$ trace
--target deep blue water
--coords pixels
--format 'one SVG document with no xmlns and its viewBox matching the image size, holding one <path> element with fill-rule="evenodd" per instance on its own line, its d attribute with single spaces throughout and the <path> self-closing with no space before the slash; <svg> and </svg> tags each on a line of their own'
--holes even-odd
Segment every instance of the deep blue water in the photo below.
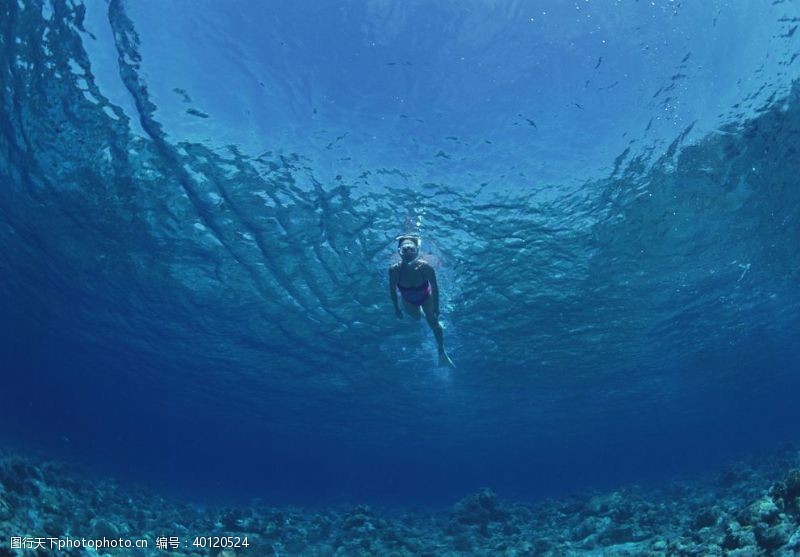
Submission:
<svg viewBox="0 0 800 557">
<path fill-rule="evenodd" d="M 800 389 L 800 60 L 800 1 L 677 1 L 387 2 L 112 1 L 36 2 L 0 2 L 0 367 L 0 439 L 10 446 L 85 463 L 98 472 L 196 498 L 247 499 L 320 505 L 343 500 L 406 505 L 442 505 L 484 485 L 509 498 L 524 499 L 709 472 L 730 458 L 800 440 L 797 400 Z M 457 369 L 435 368 L 435 343 L 425 325 L 393 317 L 385 269 L 396 259 L 394 236 L 416 230 L 439 277 L 446 342 Z"/>
</svg>

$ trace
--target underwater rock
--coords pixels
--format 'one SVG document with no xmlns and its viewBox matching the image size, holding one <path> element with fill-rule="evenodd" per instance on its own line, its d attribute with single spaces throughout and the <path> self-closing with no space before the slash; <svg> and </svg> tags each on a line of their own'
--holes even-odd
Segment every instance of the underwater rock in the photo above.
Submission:
<svg viewBox="0 0 800 557">
<path fill-rule="evenodd" d="M 651 544 L 651 550 L 654 552 L 666 552 L 668 545 L 666 541 L 662 539 L 658 539 Z"/>
<path fill-rule="evenodd" d="M 12 517 L 12 513 L 10 504 L 6 501 L 1 492 L 0 493 L 0 521 L 8 520 Z"/>
<path fill-rule="evenodd" d="M 600 495 L 592 497 L 587 503 L 585 507 L 585 513 L 590 515 L 609 516 L 616 522 L 623 522 L 633 519 L 635 515 L 641 515 L 642 508 L 636 500 L 638 496 L 635 492 L 616 491 L 609 494 Z"/>
<path fill-rule="evenodd" d="M 506 549 L 504 556 L 507 557 L 534 557 L 537 553 L 534 547 L 534 544 L 529 541 L 523 541 L 515 545 Z"/>
<path fill-rule="evenodd" d="M 66 529 L 62 519 L 55 517 L 44 522 L 42 526 L 44 530 L 44 533 L 51 537 L 62 537 L 65 533 Z"/>
<path fill-rule="evenodd" d="M 770 496 L 766 495 L 748 506 L 742 517 L 745 524 L 754 524 L 761 523 L 772 524 L 777 520 L 780 510 L 773 499 Z"/>
<path fill-rule="evenodd" d="M 751 527 L 746 528 L 742 528 L 741 524 L 734 520 L 726 524 L 724 529 L 725 535 L 722 546 L 724 548 L 730 550 L 756 546 L 756 540 L 755 535 Z"/>
<path fill-rule="evenodd" d="M 522 532 L 520 528 L 512 522 L 506 522 L 502 527 L 501 531 L 503 535 L 508 536 L 514 536 L 519 534 Z"/>
<path fill-rule="evenodd" d="M 769 551 L 775 550 L 786 544 L 793 532 L 793 528 L 782 522 L 773 526 L 766 526 L 763 523 L 755 526 L 754 531 L 757 542 L 759 546 Z"/>
<path fill-rule="evenodd" d="M 12 482 L 20 482 L 29 478 L 39 480 L 43 480 L 38 467 L 33 463 L 19 457 L 14 456 L 6 459 L 2 468 L 2 474 L 4 477 L 4 482 L 9 489 L 13 491 L 13 487 L 9 485 Z"/>
<path fill-rule="evenodd" d="M 373 522 L 374 517 L 369 506 L 365 505 L 360 505 L 351 510 L 344 518 L 342 528 L 349 533 L 354 534 L 369 532 L 375 529 Z"/>
<path fill-rule="evenodd" d="M 571 531 L 570 539 L 574 541 L 584 540 L 590 536 L 599 534 L 611 526 L 612 522 L 609 517 L 588 516 L 575 528 Z"/>
<path fill-rule="evenodd" d="M 717 528 L 713 527 L 705 527 L 693 533 L 692 538 L 695 542 L 710 546 L 712 545 L 716 546 L 723 547 L 725 542 L 725 536 L 724 532 Z"/>
<path fill-rule="evenodd" d="M 607 514 L 611 508 L 611 502 L 613 499 L 613 495 L 603 495 L 592 497 L 586 506 L 586 514 L 598 516 Z"/>
<path fill-rule="evenodd" d="M 27 497 L 38 498 L 40 494 L 40 487 L 37 482 L 33 477 L 20 478 L 15 478 L 7 479 L 6 484 L 8 488 L 8 493 L 23 497 Z"/>
<path fill-rule="evenodd" d="M 691 525 L 692 528 L 698 530 L 715 525 L 717 519 L 717 515 L 709 509 L 703 509 L 696 514 L 693 519 Z"/>
<path fill-rule="evenodd" d="M 9 494 L 9 501 L 14 496 L 26 498 L 39 498 L 41 491 L 40 483 L 41 481 L 41 474 L 37 466 L 18 457 L 12 457 L 0 462 L 0 479 L 2 479 L 4 490 Z"/>
<path fill-rule="evenodd" d="M 471 537 L 467 535 L 462 533 L 454 536 L 453 541 L 453 546 L 457 551 L 466 552 L 470 552 L 473 548 Z"/>
<path fill-rule="evenodd" d="M 102 538 L 115 539 L 120 537 L 120 533 L 118 528 L 114 524 L 107 520 L 103 519 L 93 519 L 90 523 L 92 536 L 96 539 Z"/>
<path fill-rule="evenodd" d="M 761 550 L 755 546 L 751 546 L 738 549 L 729 550 L 725 552 L 725 557 L 754 557 L 758 556 L 763 555 L 763 550 Z"/>
<path fill-rule="evenodd" d="M 338 548 L 336 554 L 367 554 L 384 554 L 387 547 L 396 547 L 399 537 L 395 535 L 385 520 L 376 517 L 369 506 L 361 505 L 354 508 L 343 517 L 339 533 L 334 542 Z M 354 551 L 352 553 L 344 552 L 344 548 Z"/>
<path fill-rule="evenodd" d="M 391 523 L 385 519 L 376 515 L 369 506 L 361 505 L 354 508 L 341 519 L 338 531 L 331 543 L 335 549 L 334 555 L 339 556 L 362 555 L 383 555 L 400 557 L 422 555 L 435 555 L 428 552 L 423 536 L 395 522 Z M 328 524 L 323 523 L 322 528 L 328 529 Z M 324 552 L 319 554 L 331 555 L 331 552 Z"/>
<path fill-rule="evenodd" d="M 681 536 L 668 541 L 666 551 L 667 555 L 696 556 L 707 555 L 712 554 L 704 552 L 704 548 L 700 545 L 693 542 L 685 537 Z"/>
<path fill-rule="evenodd" d="M 307 549 L 307 545 L 306 540 L 299 536 L 294 537 L 287 538 L 283 543 L 284 548 L 290 555 L 301 555 Z"/>
<path fill-rule="evenodd" d="M 414 557 L 508 556 L 513 557 L 586 555 L 640 556 L 692 556 L 723 555 L 727 557 L 788 556 L 800 551 L 800 518 L 796 508 L 800 486 L 799 459 L 778 466 L 773 460 L 748 469 L 751 479 L 721 491 L 714 477 L 695 483 L 664 487 L 658 490 L 622 489 L 614 492 L 548 500 L 533 504 L 501 504 L 492 490 L 483 489 L 459 501 L 447 512 L 424 515 L 413 512 L 386 516 L 363 504 L 345 512 L 280 509 L 269 506 L 208 509 L 190 504 L 172 502 L 155 494 L 127 490 L 114 482 L 58 480 L 57 472 L 72 473 L 64 467 L 39 465 L 39 478 L 29 465 L 0 460 L 0 530 L 33 532 L 54 537 L 75 533 L 109 537 L 133 537 L 134 533 L 153 538 L 167 531 L 181 536 L 210 527 L 246 532 L 252 547 L 263 548 L 267 555 L 312 555 Z M 237 549 L 220 549 L 202 555 L 225 557 L 245 554 Z M 7 475 L 13 467 L 14 489 L 8 489 Z M 163 551 L 165 557 L 185 555 L 179 551 Z M 23 495 L 38 488 L 40 498 Z M 0 557 L 6 556 L 0 543 Z"/>
<path fill-rule="evenodd" d="M 648 538 L 648 533 L 642 530 L 637 523 L 627 522 L 629 523 L 613 524 L 598 536 L 598 541 L 605 545 L 613 545 L 622 544 L 628 542 L 641 541 Z"/>
<path fill-rule="evenodd" d="M 280 529 L 279 524 L 274 521 L 269 521 L 264 524 L 262 534 L 268 539 L 277 539 L 280 534 Z"/>
<path fill-rule="evenodd" d="M 41 480 L 48 485 L 53 487 L 67 489 L 77 489 L 78 485 L 76 479 L 72 477 L 70 469 L 66 466 L 62 464 L 53 462 L 44 462 L 40 467 Z"/>
<path fill-rule="evenodd" d="M 795 469 L 790 472 L 788 477 L 786 481 L 786 497 L 792 499 L 800 497 L 800 469 Z"/>
<path fill-rule="evenodd" d="M 229 531 L 241 531 L 245 526 L 245 517 L 243 513 L 240 509 L 225 509 L 222 514 L 219 520 L 225 529 Z"/>
<path fill-rule="evenodd" d="M 327 516 L 315 517 L 307 532 L 307 538 L 309 542 L 315 543 L 328 538 L 331 534 L 333 530 L 333 523 Z"/>
<path fill-rule="evenodd" d="M 791 514 L 796 515 L 800 514 L 800 469 L 796 469 L 789 472 L 786 478 L 787 479 L 774 483 L 769 492 L 770 496 L 774 498 L 778 506 L 784 511 Z"/>
<path fill-rule="evenodd" d="M 726 465 L 717 476 L 717 482 L 720 487 L 729 488 L 738 484 L 742 484 L 751 479 L 754 473 L 753 469 L 745 463 L 735 463 Z"/>
<path fill-rule="evenodd" d="M 486 526 L 489 522 L 498 522 L 506 519 L 511 515 L 506 511 L 499 507 L 496 495 L 491 489 L 483 488 L 476 493 L 464 498 L 455 505 L 451 517 L 460 524 Z"/>
<path fill-rule="evenodd" d="M 800 551 L 800 526 L 798 526 L 793 534 L 791 535 L 786 544 L 787 549 L 788 548 L 796 551 Z"/>
</svg>

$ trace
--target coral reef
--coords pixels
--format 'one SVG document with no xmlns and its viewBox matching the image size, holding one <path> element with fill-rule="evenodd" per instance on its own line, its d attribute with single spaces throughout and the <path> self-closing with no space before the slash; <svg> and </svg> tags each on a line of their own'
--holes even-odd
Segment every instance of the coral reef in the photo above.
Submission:
<svg viewBox="0 0 800 557">
<path fill-rule="evenodd" d="M 656 555 L 667 556 L 800 556 L 800 452 L 789 447 L 780 453 L 731 464 L 714 476 L 649 488 L 633 486 L 606 493 L 589 493 L 530 504 L 506 502 L 486 488 L 464 498 L 449 509 L 435 512 L 411 512 L 365 506 L 310 511 L 297 508 L 274 508 L 257 501 L 247 507 L 211 507 L 170 500 L 136 487 L 125 487 L 114 481 L 96 479 L 60 463 L 7 454 L 0 461 L 0 532 L 4 532 L 0 557 L 47 555 L 74 557 L 136 555 L 237 557 L 242 555 L 291 556 L 484 556 Z M 147 540 L 149 547 L 51 547 L 49 540 L 83 539 L 98 540 Z M 221 536 L 213 548 L 206 536 Z M 247 546 L 230 547 L 232 543 L 246 539 Z"/>
</svg>

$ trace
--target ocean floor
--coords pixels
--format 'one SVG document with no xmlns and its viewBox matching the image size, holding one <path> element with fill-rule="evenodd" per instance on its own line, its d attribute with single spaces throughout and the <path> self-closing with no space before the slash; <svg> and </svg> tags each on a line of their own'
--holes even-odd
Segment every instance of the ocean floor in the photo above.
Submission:
<svg viewBox="0 0 800 557">
<path fill-rule="evenodd" d="M 800 555 L 800 449 L 791 446 L 779 452 L 732 463 L 707 478 L 684 480 L 657 488 L 630 487 L 608 492 L 591 492 L 529 505 L 503 500 L 486 488 L 468 496 L 448 509 L 434 513 L 389 511 L 365 506 L 309 511 L 298 508 L 272 507 L 260 502 L 244 507 L 211 507 L 169 500 L 140 488 L 123 486 L 114 481 L 92 479 L 61 463 L 4 454 L 0 458 L 0 557 L 14 556 L 189 555 L 222 557 L 251 556 L 560 556 L 583 555 L 612 556 L 654 555 L 673 556 L 795 556 Z M 135 548 L 138 540 L 146 540 L 148 548 Z M 93 545 L 92 540 L 100 540 L 101 548 L 83 547 Z"/>
</svg>

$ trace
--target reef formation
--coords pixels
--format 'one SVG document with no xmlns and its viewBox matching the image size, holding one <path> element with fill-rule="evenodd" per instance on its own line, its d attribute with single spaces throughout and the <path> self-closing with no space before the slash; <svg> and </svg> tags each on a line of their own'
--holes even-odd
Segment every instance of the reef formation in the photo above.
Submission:
<svg viewBox="0 0 800 557">
<path fill-rule="evenodd" d="M 795 446 L 778 452 L 732 463 L 710 476 L 652 487 L 632 486 L 607 492 L 589 492 L 530 504 L 502 500 L 488 487 L 466 497 L 447 509 L 432 511 L 381 509 L 363 505 L 324 510 L 269 506 L 259 499 L 244 507 L 211 506 L 166 498 L 138 486 L 125 486 L 114 480 L 98 479 L 68 465 L 35 457 L 4 454 L 0 460 L 0 557 L 40 555 L 76 557 L 134 555 L 237 557 L 248 555 L 271 556 L 504 556 L 508 557 L 592 555 L 617 556 L 793 556 L 800 555 L 800 453 Z M 48 540 L 80 540 L 147 540 L 148 547 L 85 547 L 53 548 Z M 222 545 L 247 539 L 247 547 L 209 547 L 210 540 L 196 538 L 213 534 Z"/>
</svg>

